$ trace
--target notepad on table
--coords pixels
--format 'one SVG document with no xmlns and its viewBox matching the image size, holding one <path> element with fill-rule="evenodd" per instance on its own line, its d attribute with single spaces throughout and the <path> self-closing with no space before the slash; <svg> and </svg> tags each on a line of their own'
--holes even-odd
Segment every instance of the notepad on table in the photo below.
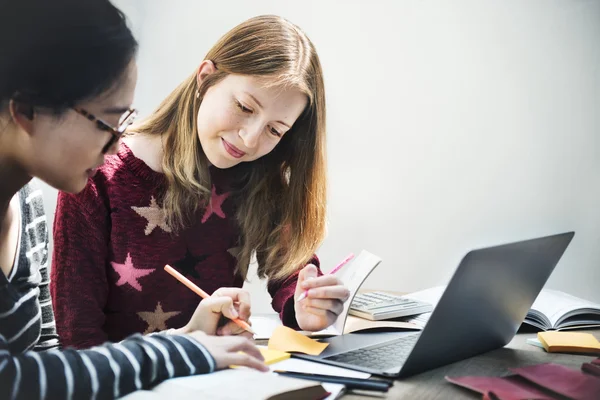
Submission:
<svg viewBox="0 0 600 400">
<path fill-rule="evenodd" d="M 547 332 L 538 332 L 538 338 L 548 353 L 549 352 L 587 353 L 600 353 L 600 343 L 591 333 L 577 332 L 565 332 L 549 331 Z"/>
</svg>

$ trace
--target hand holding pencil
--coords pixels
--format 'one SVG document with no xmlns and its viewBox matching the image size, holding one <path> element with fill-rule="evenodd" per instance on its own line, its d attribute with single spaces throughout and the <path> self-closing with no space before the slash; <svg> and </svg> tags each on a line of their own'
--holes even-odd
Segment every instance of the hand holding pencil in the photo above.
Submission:
<svg viewBox="0 0 600 400">
<path fill-rule="evenodd" d="M 189 322 L 185 327 L 180 330 L 183 334 L 191 331 L 200 330 L 211 335 L 236 335 L 240 334 L 251 338 L 253 334 L 251 327 L 246 321 L 250 315 L 250 299 L 249 295 L 245 290 L 238 288 L 221 288 L 214 292 L 211 296 L 170 266 L 166 265 L 165 270 L 176 279 L 186 286 L 204 300 L 200 303 Z M 221 326 L 223 316 L 231 320 L 230 323 Z M 238 306 L 237 311 L 234 304 Z"/>
<path fill-rule="evenodd" d="M 300 271 L 294 297 L 295 301 L 295 306 L 296 320 L 300 328 L 307 331 L 318 331 L 326 328 L 334 323 L 343 310 L 344 302 L 348 299 L 350 292 L 335 274 L 354 257 L 352 253 L 327 274 L 318 277 L 318 271 L 315 265 L 308 265 Z"/>
</svg>

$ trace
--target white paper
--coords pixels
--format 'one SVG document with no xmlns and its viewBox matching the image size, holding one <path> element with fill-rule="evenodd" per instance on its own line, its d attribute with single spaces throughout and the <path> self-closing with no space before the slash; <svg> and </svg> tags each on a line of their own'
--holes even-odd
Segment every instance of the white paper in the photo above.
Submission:
<svg viewBox="0 0 600 400">
<path fill-rule="evenodd" d="M 271 337 L 273 332 L 278 326 L 282 325 L 278 314 L 273 313 L 269 314 L 263 314 L 251 315 L 250 320 L 251 325 L 254 332 L 254 339 L 259 340 L 265 340 Z"/>
<path fill-rule="evenodd" d="M 343 334 L 346 319 L 348 315 L 349 308 L 354 297 L 362 284 L 369 275 L 380 263 L 382 259 L 364 250 L 349 264 L 344 267 L 336 274 L 350 292 L 348 300 L 344 303 L 344 307 L 343 311 L 332 326 L 332 331 L 337 335 Z"/>
<path fill-rule="evenodd" d="M 402 297 L 429 303 L 435 308 L 447 286 L 443 285 L 444 286 L 438 286 L 419 291 L 402 296 Z"/>
<path fill-rule="evenodd" d="M 366 379 L 370 377 L 371 375 L 367 373 L 339 367 L 296 358 L 290 358 L 274 364 L 269 365 L 271 371 L 279 370 L 308 373 L 346 377 L 353 378 Z"/>
<path fill-rule="evenodd" d="M 339 384 L 326 383 L 322 383 L 323 388 L 328 392 L 331 393 L 325 400 L 334 400 L 338 398 L 339 398 L 343 391 L 345 391 L 345 385 Z"/>
</svg>

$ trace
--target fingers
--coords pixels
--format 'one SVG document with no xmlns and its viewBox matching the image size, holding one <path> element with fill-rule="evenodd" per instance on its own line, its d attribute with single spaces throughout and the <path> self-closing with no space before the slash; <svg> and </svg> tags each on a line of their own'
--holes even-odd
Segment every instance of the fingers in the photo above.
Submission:
<svg viewBox="0 0 600 400">
<path fill-rule="evenodd" d="M 253 335 L 235 323 L 235 322 L 230 321 L 217 329 L 216 334 L 220 336 L 229 336 L 240 335 L 252 339 Z"/>
<path fill-rule="evenodd" d="M 300 272 L 298 277 L 299 281 L 303 282 L 307 280 L 310 280 L 317 277 L 318 276 L 318 272 L 317 267 L 311 264 L 309 264 L 303 268 Z"/>
<path fill-rule="evenodd" d="M 249 340 L 254 340 L 254 335 L 251 333 L 245 330 L 242 330 L 242 331 L 238 333 L 234 333 L 233 335 L 235 335 L 243 337 Z"/>
<path fill-rule="evenodd" d="M 213 293 L 211 297 L 228 297 L 232 299 L 236 304 L 238 308 L 237 312 L 238 312 L 240 318 L 244 320 L 249 320 L 251 313 L 251 305 L 250 294 L 245 290 L 238 288 L 219 288 Z"/>
<path fill-rule="evenodd" d="M 341 314 L 343 310 L 344 306 L 343 302 L 336 300 L 322 299 L 314 298 L 316 299 L 309 298 L 304 302 L 303 306 L 306 310 L 311 308 L 324 310 L 329 311 L 336 316 Z"/>
<path fill-rule="evenodd" d="M 230 353 L 227 357 L 226 361 L 228 365 L 244 366 L 247 367 L 259 370 L 260 371 L 265 372 L 269 371 L 269 367 L 266 366 L 263 361 L 244 353 Z"/>
<path fill-rule="evenodd" d="M 309 289 L 307 298 L 335 299 L 344 302 L 349 299 L 350 292 L 345 286 L 341 285 L 335 286 L 328 286 L 313 288 Z"/>
<path fill-rule="evenodd" d="M 212 296 L 205 299 L 200 304 L 208 308 L 212 312 L 218 314 L 222 314 L 226 317 L 232 319 L 238 318 L 238 313 L 235 309 L 233 304 L 233 300 L 229 297 L 212 297 Z"/>
<path fill-rule="evenodd" d="M 302 281 L 301 285 L 302 289 L 307 289 L 319 287 L 324 286 L 334 286 L 343 284 L 338 278 L 333 275 L 325 275 L 311 279 Z"/>
<path fill-rule="evenodd" d="M 328 310 L 319 308 L 309 307 L 303 307 L 306 312 L 314 315 L 321 318 L 325 319 L 329 321 L 334 321 L 336 320 L 338 315 Z"/>
<path fill-rule="evenodd" d="M 234 352 L 243 352 L 250 356 L 251 356 L 261 361 L 265 361 L 263 357 L 256 345 L 249 340 L 245 338 L 239 337 L 231 337 L 229 340 L 232 342 L 228 350 Z"/>
<path fill-rule="evenodd" d="M 249 303 L 241 302 L 238 305 L 238 310 L 239 318 L 240 318 L 247 321 L 250 317 L 251 313 L 251 307 Z"/>
<path fill-rule="evenodd" d="M 232 288 L 227 287 L 223 288 L 220 288 L 213 292 L 212 296 L 224 296 L 232 298 L 234 302 L 238 302 L 243 303 L 250 305 L 251 303 L 250 298 L 250 294 L 245 290 L 238 288 Z"/>
</svg>

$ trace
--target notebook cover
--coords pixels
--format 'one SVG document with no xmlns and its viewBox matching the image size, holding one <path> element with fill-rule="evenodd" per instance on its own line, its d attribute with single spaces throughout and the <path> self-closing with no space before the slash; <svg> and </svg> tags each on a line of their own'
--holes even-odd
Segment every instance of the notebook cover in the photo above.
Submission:
<svg viewBox="0 0 600 400">
<path fill-rule="evenodd" d="M 600 365 L 591 363 L 583 363 L 581 367 L 581 370 L 589 374 L 597 377 L 600 378 Z"/>
<path fill-rule="evenodd" d="M 528 399 L 543 400 L 554 400 L 556 397 L 549 395 L 526 380 L 516 375 L 512 375 L 505 377 L 465 376 L 461 377 L 444 377 L 450 382 L 455 384 L 482 394 L 486 397 L 490 399 L 498 398 L 504 400 L 524 400 Z"/>
<path fill-rule="evenodd" d="M 556 364 L 541 364 L 521 368 L 509 369 L 514 373 L 540 386 L 575 400 L 596 400 L 600 399 L 600 379 L 585 374 L 579 370 L 574 370 L 564 366 Z"/>
</svg>

